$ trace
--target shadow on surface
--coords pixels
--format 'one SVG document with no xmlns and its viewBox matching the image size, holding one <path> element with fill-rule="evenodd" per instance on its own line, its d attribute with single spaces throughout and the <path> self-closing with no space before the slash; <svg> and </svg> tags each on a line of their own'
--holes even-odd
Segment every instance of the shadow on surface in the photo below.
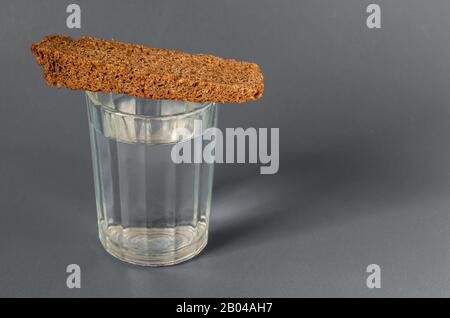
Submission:
<svg viewBox="0 0 450 318">
<path fill-rule="evenodd" d="M 392 149 L 386 153 L 379 152 L 375 145 L 348 144 L 330 148 L 326 151 L 303 157 L 285 164 L 276 176 L 260 175 L 216 188 L 213 200 L 210 240 L 207 253 L 212 254 L 222 249 L 241 248 L 247 245 L 263 244 L 277 238 L 301 235 L 307 231 L 315 231 L 360 217 L 366 217 L 373 214 L 386 213 L 403 204 L 410 204 L 421 198 L 448 192 L 448 180 L 442 172 L 442 167 L 432 164 L 424 165 L 422 157 L 415 160 L 405 160 L 402 153 Z"/>
</svg>

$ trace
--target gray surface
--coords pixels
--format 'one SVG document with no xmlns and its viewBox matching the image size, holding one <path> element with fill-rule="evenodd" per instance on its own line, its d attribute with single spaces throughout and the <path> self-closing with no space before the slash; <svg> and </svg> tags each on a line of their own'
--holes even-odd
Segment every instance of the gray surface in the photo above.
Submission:
<svg viewBox="0 0 450 318">
<path fill-rule="evenodd" d="M 133 1 L 130 5 L 119 1 L 77 1 L 83 9 L 82 31 L 65 29 L 65 1 L 8 1 L 0 11 L 0 89 L 1 95 L 0 138 L 0 296 L 417 296 L 450 296 L 449 270 L 450 266 L 450 146 L 447 140 L 450 133 L 450 1 L 377 1 L 382 7 L 382 30 L 371 31 L 364 26 L 368 1 L 237 1 L 195 1 Z M 217 167 L 209 246 L 201 256 L 185 264 L 170 268 L 148 269 L 124 264 L 107 255 L 98 243 L 86 113 L 81 92 L 47 88 L 29 50 L 30 44 L 48 33 L 85 34 L 192 52 L 204 52 L 258 62 L 266 77 L 266 91 L 263 100 L 246 105 L 225 105 L 221 108 L 220 127 L 280 127 L 280 174 L 273 176 L 260 176 L 256 165 L 222 165 Z M 375 262 L 382 267 L 382 289 L 369 291 L 365 286 L 365 267 Z M 82 267 L 82 289 L 67 290 L 65 267 L 75 262 Z"/>
</svg>

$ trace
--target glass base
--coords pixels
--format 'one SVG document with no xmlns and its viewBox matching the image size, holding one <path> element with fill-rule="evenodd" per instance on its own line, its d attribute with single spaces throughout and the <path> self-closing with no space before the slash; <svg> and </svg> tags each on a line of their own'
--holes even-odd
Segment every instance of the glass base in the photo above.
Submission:
<svg viewBox="0 0 450 318">
<path fill-rule="evenodd" d="M 188 260 L 200 253 L 207 244 L 207 227 L 205 223 L 199 222 L 196 227 L 190 226 L 178 226 L 174 228 L 152 228 L 132 227 L 124 228 L 120 226 L 106 226 L 103 224 L 99 224 L 99 236 L 102 244 L 106 251 L 115 257 L 123 261 L 137 265 L 152 267 L 174 265 Z"/>
</svg>

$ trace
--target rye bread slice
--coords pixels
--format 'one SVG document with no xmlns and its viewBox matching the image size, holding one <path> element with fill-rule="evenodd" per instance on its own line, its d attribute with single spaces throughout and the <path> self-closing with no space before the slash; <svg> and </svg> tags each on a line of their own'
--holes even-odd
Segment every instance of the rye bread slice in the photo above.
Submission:
<svg viewBox="0 0 450 318">
<path fill-rule="evenodd" d="M 263 93 L 263 77 L 257 64 L 224 59 L 204 54 L 189 54 L 176 51 L 150 48 L 139 45 L 122 43 L 114 40 L 108 41 L 85 36 L 76 41 L 67 36 L 46 36 L 41 43 L 32 44 L 32 52 L 36 57 L 37 63 L 43 66 L 45 79 L 50 86 L 62 87 L 100 92 L 122 93 L 143 98 L 181 100 L 195 102 L 241 103 L 259 99 Z"/>
</svg>

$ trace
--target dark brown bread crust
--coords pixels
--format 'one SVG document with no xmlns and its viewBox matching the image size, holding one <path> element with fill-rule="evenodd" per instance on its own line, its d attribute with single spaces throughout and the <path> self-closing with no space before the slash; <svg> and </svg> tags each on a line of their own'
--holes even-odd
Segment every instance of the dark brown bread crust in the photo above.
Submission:
<svg viewBox="0 0 450 318">
<path fill-rule="evenodd" d="M 201 54 L 189 54 L 168 50 L 149 48 L 139 45 L 121 43 L 113 40 L 108 41 L 85 36 L 76 41 L 67 36 L 46 36 L 41 43 L 32 44 L 32 52 L 36 57 L 37 63 L 43 66 L 45 79 L 49 85 L 74 89 L 79 89 L 100 92 L 122 93 L 143 98 L 182 100 L 196 102 L 240 103 L 259 99 L 263 93 L 263 77 L 257 64 L 223 59 L 209 55 Z"/>
</svg>

